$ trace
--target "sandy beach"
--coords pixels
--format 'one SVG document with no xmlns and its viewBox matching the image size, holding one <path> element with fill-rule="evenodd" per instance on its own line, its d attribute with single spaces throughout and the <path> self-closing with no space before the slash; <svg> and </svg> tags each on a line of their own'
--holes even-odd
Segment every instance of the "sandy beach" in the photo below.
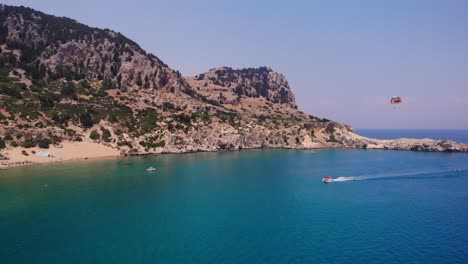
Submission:
<svg viewBox="0 0 468 264">
<path fill-rule="evenodd" d="M 6 160 L 0 160 L 0 168 L 4 168 L 34 164 L 46 163 L 64 161 L 86 159 L 91 159 L 109 157 L 116 157 L 120 156 L 120 152 L 116 149 L 101 144 L 90 142 L 63 142 L 61 148 L 51 145 L 49 149 L 41 149 L 37 147 L 33 148 L 21 148 L 21 147 L 3 150 L 2 155 L 9 158 Z M 23 154 L 24 150 L 28 155 Z M 40 156 L 39 153 L 41 153 L 45 156 Z"/>
</svg>

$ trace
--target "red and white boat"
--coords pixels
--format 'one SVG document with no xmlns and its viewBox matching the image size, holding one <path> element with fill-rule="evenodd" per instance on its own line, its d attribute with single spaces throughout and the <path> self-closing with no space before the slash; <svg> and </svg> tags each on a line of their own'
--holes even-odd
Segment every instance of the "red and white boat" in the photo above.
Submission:
<svg viewBox="0 0 468 264">
<path fill-rule="evenodd" d="M 332 183 L 333 181 L 334 180 L 330 177 L 332 176 L 326 176 L 321 180 L 325 183 Z"/>
</svg>

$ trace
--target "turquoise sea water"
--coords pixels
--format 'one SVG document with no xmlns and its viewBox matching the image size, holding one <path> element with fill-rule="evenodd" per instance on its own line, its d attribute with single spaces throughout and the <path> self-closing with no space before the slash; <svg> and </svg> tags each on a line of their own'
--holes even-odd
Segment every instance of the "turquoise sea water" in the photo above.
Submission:
<svg viewBox="0 0 468 264">
<path fill-rule="evenodd" d="M 225 153 L 204 153 L 97 161 L 76 162 L 15 168 L 0 172 L 0 263 L 468 263 L 468 154 L 367 150 L 248 150 Z M 320 179 L 326 174 L 342 181 L 325 185 Z M 157 172 L 145 172 L 148 166 L 156 166 Z"/>
</svg>

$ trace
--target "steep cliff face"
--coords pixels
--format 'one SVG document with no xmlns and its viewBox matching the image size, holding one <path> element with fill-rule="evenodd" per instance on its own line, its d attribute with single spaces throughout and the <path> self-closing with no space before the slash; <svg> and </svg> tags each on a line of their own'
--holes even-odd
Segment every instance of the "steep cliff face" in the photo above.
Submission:
<svg viewBox="0 0 468 264">
<path fill-rule="evenodd" d="M 286 107 L 297 108 L 294 95 L 290 88 L 287 80 L 282 74 L 278 73 L 267 67 L 240 69 L 233 69 L 229 67 L 219 67 L 193 77 L 187 77 L 188 80 L 192 87 L 209 97 L 221 95 L 221 98 L 211 98 L 223 104 L 224 91 L 230 95 L 233 94 L 237 97 L 245 96 L 252 98 L 262 98 L 271 103 L 280 104 Z M 216 91 L 220 91 L 219 95 Z"/>
<path fill-rule="evenodd" d="M 155 90 L 168 89 L 172 91 L 186 91 L 190 88 L 178 72 L 174 71 L 155 56 L 144 51 L 137 44 L 116 32 L 89 27 L 67 18 L 62 18 L 49 15 L 24 7 L 13 7 L 2 5 L 0 9 L 0 19 L 1 31 L 0 44 L 18 52 L 19 60 L 15 66 L 23 69 L 37 82 L 44 81 L 48 83 L 63 78 L 70 80 L 79 80 L 85 78 L 101 80 L 109 88 L 118 88 L 122 90 L 133 89 L 151 89 Z"/>
</svg>

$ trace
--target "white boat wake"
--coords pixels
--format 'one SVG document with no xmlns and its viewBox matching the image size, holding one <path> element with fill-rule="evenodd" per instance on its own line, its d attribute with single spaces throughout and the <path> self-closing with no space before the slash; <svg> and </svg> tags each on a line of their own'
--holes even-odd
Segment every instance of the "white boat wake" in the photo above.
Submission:
<svg viewBox="0 0 468 264">
<path fill-rule="evenodd" d="M 356 181 L 368 179 L 368 177 L 362 176 L 351 176 L 349 177 L 339 177 L 335 179 L 333 179 L 333 182 L 339 182 L 352 181 Z"/>
<path fill-rule="evenodd" d="M 333 182 L 362 181 L 363 180 L 396 180 L 401 179 L 399 180 L 417 179 L 440 178 L 447 178 L 468 176 L 468 169 L 451 169 L 449 170 L 442 170 L 426 171 L 399 173 L 398 172 L 392 173 L 386 173 L 370 175 L 356 176 L 344 176 L 333 179 Z"/>
</svg>

